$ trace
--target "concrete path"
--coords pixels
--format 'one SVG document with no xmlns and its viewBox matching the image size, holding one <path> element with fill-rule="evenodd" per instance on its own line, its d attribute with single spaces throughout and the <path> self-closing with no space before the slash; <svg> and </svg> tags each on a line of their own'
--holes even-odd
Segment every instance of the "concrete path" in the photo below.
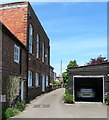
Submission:
<svg viewBox="0 0 109 120">
<path fill-rule="evenodd" d="M 26 110 L 21 113 L 20 115 L 16 116 L 16 118 L 107 118 L 107 106 L 103 104 L 99 103 L 81 103 L 69 104 L 65 104 L 63 101 L 64 90 L 65 89 L 62 88 L 58 89 L 46 94 L 44 94 L 38 97 L 29 104 L 27 106 Z"/>
</svg>

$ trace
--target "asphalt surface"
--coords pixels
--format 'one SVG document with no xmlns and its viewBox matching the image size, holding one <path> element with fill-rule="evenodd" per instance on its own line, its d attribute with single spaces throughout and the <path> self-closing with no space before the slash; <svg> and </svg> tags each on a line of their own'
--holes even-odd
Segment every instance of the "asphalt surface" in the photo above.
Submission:
<svg viewBox="0 0 109 120">
<path fill-rule="evenodd" d="M 44 94 L 38 97 L 32 101 L 27 106 L 25 110 L 19 115 L 13 118 L 107 118 L 107 106 L 105 104 L 99 103 L 80 103 L 70 104 L 66 104 L 63 102 L 64 88 L 60 88 L 60 89 L 55 90 L 49 93 Z"/>
</svg>

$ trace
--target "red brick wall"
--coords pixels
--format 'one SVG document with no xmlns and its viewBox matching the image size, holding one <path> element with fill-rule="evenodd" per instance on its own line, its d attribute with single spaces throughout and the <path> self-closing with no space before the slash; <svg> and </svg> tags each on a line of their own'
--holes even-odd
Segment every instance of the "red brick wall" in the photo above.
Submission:
<svg viewBox="0 0 109 120">
<path fill-rule="evenodd" d="M 29 54 L 29 71 L 30 69 L 33 73 L 33 88 L 29 88 L 29 92 L 28 94 L 29 98 L 32 98 L 32 96 L 37 96 L 37 95 L 42 93 L 42 74 L 50 76 L 50 68 L 49 66 L 50 62 L 48 65 L 44 62 L 42 62 L 42 41 L 44 41 L 45 45 L 45 50 L 48 46 L 49 49 L 49 39 L 44 30 L 39 20 L 35 14 L 35 13 L 30 5 L 28 7 L 28 13 L 30 13 L 30 17 L 28 17 L 28 27 L 29 29 L 29 24 L 31 23 L 33 27 L 33 54 Z M 36 56 L 36 34 L 38 33 L 40 37 L 40 59 L 37 59 Z M 37 71 L 40 75 L 40 85 L 37 89 L 35 86 L 35 75 Z M 45 84 L 45 92 L 48 92 L 49 91 L 49 87 L 46 87 L 46 81 Z M 50 55 L 49 57 L 49 62 L 50 60 Z M 50 54 L 50 51 L 49 52 Z M 37 92 L 39 93 L 36 93 Z"/>
<path fill-rule="evenodd" d="M 2 10 L 0 10 L 0 21 L 2 21 L 7 28 L 21 41 L 24 45 L 26 45 L 27 35 L 27 7 L 23 7 L 19 8 L 14 8 Z M 9 4 L 9 6 L 13 6 L 18 4 Z M 2 4 L 2 7 L 6 7 L 6 5 L 3 6 Z M 23 5 L 21 4 L 19 3 L 19 5 Z M 23 4 L 28 4 L 26 3 L 25 3 Z"/>
<path fill-rule="evenodd" d="M 29 54 L 29 58 L 30 60 L 28 62 L 28 70 L 31 70 L 33 73 L 33 86 L 32 91 L 30 87 L 28 90 L 28 95 L 32 95 L 28 97 L 31 98 L 37 95 L 42 93 L 41 88 L 42 90 L 42 81 L 40 77 L 40 87 L 36 88 L 35 85 L 35 76 L 37 71 L 40 75 L 41 76 L 42 74 L 50 76 L 50 50 L 49 53 L 49 62 L 48 66 L 45 62 L 43 64 L 42 61 L 42 55 L 41 57 L 42 51 L 42 40 L 44 41 L 46 49 L 47 48 L 49 48 L 49 39 L 46 34 L 40 22 L 35 14 L 35 13 L 32 8 L 30 4 L 27 3 L 29 2 L 23 2 L 19 3 L 14 3 L 9 4 L 9 6 L 18 5 L 28 5 L 27 7 L 23 8 L 13 8 L 5 10 L 0 10 L 0 19 L 12 32 L 22 43 L 28 47 L 28 38 L 29 28 L 28 30 L 30 23 L 31 23 L 33 27 L 33 54 Z M 40 36 L 40 59 L 37 59 L 36 56 L 36 33 L 38 32 Z M 49 91 L 49 88 L 46 88 L 46 92 Z M 29 12 L 31 15 L 31 17 L 29 17 Z M 6 5 L 5 5 L 1 7 L 6 7 Z"/>
<path fill-rule="evenodd" d="M 2 69 L 3 67 L 2 72 L 2 90 L 3 94 L 2 92 L 3 95 L 6 94 L 7 89 L 6 88 L 9 76 L 10 75 L 20 76 L 22 72 L 23 74 L 23 76 L 27 78 L 27 60 L 26 62 L 27 58 L 27 51 L 21 47 L 19 43 L 15 42 L 14 40 L 9 37 L 11 36 L 9 36 L 3 32 L 2 37 Z M 20 47 L 22 56 L 21 61 L 21 65 L 14 62 L 14 46 L 15 44 Z M 24 92 L 25 96 L 24 96 L 26 99 L 26 80 L 25 83 L 25 88 Z"/>
<path fill-rule="evenodd" d="M 54 80 L 54 69 L 51 65 L 50 70 L 50 82 L 53 82 Z"/>
</svg>

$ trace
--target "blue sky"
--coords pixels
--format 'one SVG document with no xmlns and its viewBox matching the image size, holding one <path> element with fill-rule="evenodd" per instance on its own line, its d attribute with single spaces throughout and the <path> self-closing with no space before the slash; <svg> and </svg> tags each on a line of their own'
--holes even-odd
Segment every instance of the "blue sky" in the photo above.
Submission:
<svg viewBox="0 0 109 120">
<path fill-rule="evenodd" d="M 49 3 L 51 2 L 41 3 L 34 2 L 33 1 L 32 6 L 36 13 L 49 38 L 50 38 L 51 52 L 51 64 L 55 69 L 57 76 L 60 72 L 60 62 L 62 59 L 63 67 L 63 71 L 65 71 L 66 67 L 70 60 L 74 60 L 75 59 L 79 65 L 83 65 L 91 59 L 89 58 L 94 58 L 99 56 L 100 55 L 108 57 L 107 56 L 107 3 L 93 2 L 67 2 Z"/>
<path fill-rule="evenodd" d="M 57 76 L 60 72 L 60 63 L 62 59 L 63 67 L 63 73 L 66 69 L 66 67 L 70 60 L 74 60 L 75 59 L 77 61 L 78 65 L 83 65 L 91 59 L 89 58 L 94 58 L 100 55 L 108 57 L 107 56 L 107 2 L 32 2 L 37 0 L 31 0 L 31 2 L 30 2 L 35 12 L 39 19 L 47 34 L 50 39 L 51 51 L 51 64 L 55 69 L 56 74 L 57 72 Z M 1 3 L 4 3 L 18 1 L 23 1 L 21 0 L 1 0 L 0 4 Z M 89 0 L 76 0 L 78 1 L 91 1 Z M 95 0 L 90 0 L 93 1 L 97 1 Z M 43 1 L 45 0 L 41 0 L 39 1 Z M 71 0 L 74 1 L 76 1 L 75 0 Z M 51 0 L 54 1 L 56 0 Z"/>
</svg>

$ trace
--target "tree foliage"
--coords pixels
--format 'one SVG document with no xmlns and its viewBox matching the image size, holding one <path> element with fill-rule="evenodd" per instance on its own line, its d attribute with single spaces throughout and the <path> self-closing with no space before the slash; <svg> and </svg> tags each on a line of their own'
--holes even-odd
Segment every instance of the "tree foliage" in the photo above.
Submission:
<svg viewBox="0 0 109 120">
<path fill-rule="evenodd" d="M 68 72 L 66 71 L 67 72 L 63 72 L 62 75 L 64 83 L 64 87 L 68 86 L 67 85 L 68 79 Z"/>
<path fill-rule="evenodd" d="M 72 69 L 70 68 L 77 67 L 78 66 L 76 60 L 72 61 L 71 60 L 67 66 L 67 69 Z"/>
<path fill-rule="evenodd" d="M 64 83 L 64 87 L 67 87 L 68 77 L 68 72 L 66 71 L 62 73 L 62 75 Z M 67 69 L 72 69 L 70 68 L 77 67 L 78 66 L 76 60 L 73 60 L 72 62 L 71 60 L 67 66 Z"/>
<path fill-rule="evenodd" d="M 19 94 L 20 90 L 20 79 L 16 76 L 14 76 L 10 75 L 8 79 L 7 86 L 7 98 L 9 102 L 10 106 Z"/>
<path fill-rule="evenodd" d="M 105 58 L 107 57 L 102 57 L 101 55 L 96 58 L 91 58 L 89 62 L 85 64 L 89 65 L 101 63 L 109 61 Z"/>
</svg>

